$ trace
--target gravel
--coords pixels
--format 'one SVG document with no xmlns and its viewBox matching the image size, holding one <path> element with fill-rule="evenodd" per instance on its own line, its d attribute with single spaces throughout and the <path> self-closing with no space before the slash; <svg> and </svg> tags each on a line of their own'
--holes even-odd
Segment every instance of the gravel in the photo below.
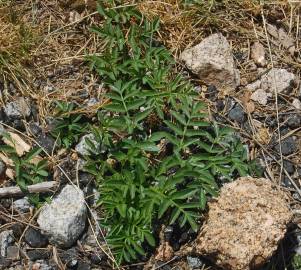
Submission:
<svg viewBox="0 0 301 270">
<path fill-rule="evenodd" d="M 13 244 L 14 242 L 13 231 L 11 230 L 7 230 L 0 233 L 0 254 L 2 257 L 6 257 L 7 253 L 7 248 Z"/>
<path fill-rule="evenodd" d="M 13 209 L 16 210 L 21 213 L 26 213 L 30 211 L 30 209 L 32 206 L 29 201 L 28 198 L 29 197 L 24 197 L 24 198 L 16 200 L 13 203 Z"/>
<path fill-rule="evenodd" d="M 38 230 L 31 228 L 29 228 L 26 232 L 24 236 L 24 238 L 27 244 L 34 248 L 42 248 L 47 246 L 48 244 L 48 238 L 44 235 Z"/>
<path fill-rule="evenodd" d="M 296 151 L 297 151 L 297 144 L 296 140 L 292 137 L 288 137 L 281 141 L 281 146 L 282 154 L 286 156 L 292 154 Z M 279 144 L 274 147 L 274 148 L 279 154 L 280 152 L 280 148 Z"/>
<path fill-rule="evenodd" d="M 9 103 L 4 107 L 4 111 L 8 119 L 12 120 L 16 119 L 20 119 L 29 117 L 31 113 L 31 108 L 29 104 L 28 100 L 22 97 L 20 97 L 15 100 L 15 101 Z"/>
<path fill-rule="evenodd" d="M 241 105 L 237 103 L 230 111 L 228 115 L 229 118 L 233 121 L 235 121 L 241 124 L 244 123 L 244 122 L 246 118 L 245 113 Z"/>
</svg>

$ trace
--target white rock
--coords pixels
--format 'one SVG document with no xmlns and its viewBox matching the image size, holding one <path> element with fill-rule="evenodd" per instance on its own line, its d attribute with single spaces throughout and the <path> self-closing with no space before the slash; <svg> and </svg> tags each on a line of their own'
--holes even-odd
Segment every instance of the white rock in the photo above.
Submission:
<svg viewBox="0 0 301 270">
<path fill-rule="evenodd" d="M 0 254 L 2 257 L 6 257 L 7 253 L 7 248 L 14 243 L 13 231 L 11 230 L 7 230 L 0 233 Z"/>
<path fill-rule="evenodd" d="M 268 92 L 273 93 L 274 93 L 276 88 L 277 93 L 280 93 L 290 88 L 292 84 L 296 81 L 296 77 L 293 73 L 289 72 L 286 69 L 274 68 L 269 71 L 269 72 L 265 74 L 258 80 L 246 86 L 248 90 L 254 91 L 258 89 L 262 89 Z"/>
<path fill-rule="evenodd" d="M 256 91 L 254 90 L 260 89 L 261 85 L 261 81 L 260 80 L 256 80 L 256 81 L 247 85 L 246 84 L 246 89 L 250 90 L 251 91 Z"/>
<path fill-rule="evenodd" d="M 82 233 L 85 227 L 86 220 L 87 214 L 87 209 L 85 203 L 84 196 L 83 192 L 79 189 L 71 185 L 66 185 L 63 189 L 59 195 L 49 204 L 47 204 L 42 208 L 37 221 L 39 225 L 42 230 L 49 238 L 51 243 L 59 245 L 63 247 L 69 247 L 73 245 Z"/>
<path fill-rule="evenodd" d="M 32 206 L 29 201 L 27 197 L 24 197 L 24 198 L 16 200 L 13 203 L 13 209 L 18 211 L 19 212 L 24 213 L 29 212 L 29 211 Z"/>
<path fill-rule="evenodd" d="M 296 109 L 301 110 L 301 101 L 299 99 L 295 98 L 292 103 L 292 104 Z"/>
<path fill-rule="evenodd" d="M 276 89 L 277 93 L 280 93 L 286 90 L 291 87 L 291 85 L 295 80 L 295 76 L 294 74 L 287 71 L 286 69 L 275 68 L 270 70 L 267 74 L 263 75 L 261 79 L 261 85 L 262 89 L 272 92 Z"/>
<path fill-rule="evenodd" d="M 21 118 L 30 116 L 31 112 L 31 110 L 30 106 L 28 102 L 25 98 L 21 97 L 19 97 L 14 101 L 9 103 L 4 107 L 4 111 L 6 115 L 8 118 L 17 119 L 21 119 Z"/>
<path fill-rule="evenodd" d="M 90 155 L 92 151 L 92 153 L 97 153 L 98 151 L 96 150 L 100 148 L 100 142 L 98 142 L 95 138 L 95 136 L 91 133 L 86 135 L 85 135 L 81 138 L 79 142 L 76 146 L 75 149 L 79 154 L 83 156 L 88 155 Z M 87 138 L 89 140 L 94 144 L 95 148 L 96 149 L 91 148 L 86 141 Z"/>
<path fill-rule="evenodd" d="M 265 52 L 264 47 L 260 42 L 256 42 L 252 45 L 251 52 L 251 56 L 255 63 L 263 67 L 264 66 L 266 65 Z"/>
<path fill-rule="evenodd" d="M 194 47 L 184 50 L 181 55 L 180 58 L 192 72 L 198 75 L 202 80 L 208 84 L 212 84 L 219 88 L 225 87 L 236 88 L 240 83 L 240 76 L 238 70 L 236 69 L 233 57 L 230 46 L 226 38 L 222 34 L 216 33 L 206 38 L 199 44 Z"/>
<path fill-rule="evenodd" d="M 252 100 L 257 102 L 262 105 L 266 105 L 268 100 L 268 95 L 263 89 L 260 89 L 256 90 L 253 94 L 252 92 L 251 98 Z"/>
</svg>

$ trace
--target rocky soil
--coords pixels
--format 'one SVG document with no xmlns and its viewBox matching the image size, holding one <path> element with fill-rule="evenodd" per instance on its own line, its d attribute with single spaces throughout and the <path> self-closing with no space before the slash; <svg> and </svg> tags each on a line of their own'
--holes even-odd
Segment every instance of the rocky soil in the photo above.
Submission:
<svg viewBox="0 0 301 270">
<path fill-rule="evenodd" d="M 208 104 L 211 119 L 236 130 L 248 151 L 249 158 L 257 161 L 265 179 L 239 179 L 224 185 L 218 197 L 209 203 L 208 212 L 202 221 L 204 225 L 198 234 L 184 227 L 168 226 L 156 229 L 160 232 L 157 250 L 150 250 L 148 256 L 135 264 L 126 266 L 122 269 L 217 269 L 221 267 L 225 269 L 301 269 L 292 264 L 294 254 L 301 255 L 301 231 L 300 227 L 301 203 L 301 165 L 300 161 L 301 139 L 301 88 L 300 77 L 301 57 L 300 44 L 299 13 L 301 7 L 293 3 L 290 12 L 280 2 L 272 7 L 266 18 L 257 13 L 242 19 L 253 25 L 240 33 L 232 30 L 234 26 L 214 25 L 197 35 L 177 34 L 178 42 L 171 42 L 176 28 L 162 34 L 162 42 L 171 49 L 178 63 L 178 71 L 192 81 L 200 98 Z M 98 194 L 94 177 L 83 171 L 83 157 L 93 150 L 86 142 L 86 137 L 97 143 L 92 134 L 85 134 L 70 152 L 57 147 L 56 139 L 50 133 L 54 118 L 52 100 L 74 101 L 85 106 L 83 113 L 87 119 L 93 119 L 101 101 L 103 92 L 101 80 L 88 69 L 84 57 L 99 50 L 102 44 L 88 28 L 100 20 L 95 11 L 95 1 L 38 1 L 29 8 L 26 1 L 16 1 L 16 5 L 0 4 L 0 24 L 7 19 L 7 14 L 18 15 L 19 20 L 32 28 L 37 37 L 33 43 L 29 58 L 21 61 L 22 68 L 0 69 L 1 132 L 8 131 L 16 137 L 19 152 L 27 152 L 35 145 L 43 148 L 42 157 L 47 157 L 50 161 L 51 174 L 46 179 L 48 185 L 35 187 L 47 198 L 43 205 L 33 205 L 27 195 L 18 189 L 6 155 L 0 154 L 0 269 L 19 270 L 40 270 L 73 269 L 81 270 L 112 269 L 112 256 L 104 239 L 106 233 L 98 225 L 101 218 L 101 207 L 97 206 Z M 167 17 L 161 16 L 165 27 L 171 27 L 170 13 L 176 22 L 180 14 L 156 3 L 153 7 L 152 12 L 163 12 Z M 229 11 L 221 9 L 222 14 Z"/>
</svg>

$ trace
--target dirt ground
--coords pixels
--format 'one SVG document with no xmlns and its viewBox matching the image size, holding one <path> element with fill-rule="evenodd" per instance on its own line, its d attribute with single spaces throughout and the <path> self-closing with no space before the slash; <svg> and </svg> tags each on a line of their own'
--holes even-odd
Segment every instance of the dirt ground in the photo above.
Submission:
<svg viewBox="0 0 301 270">
<path fill-rule="evenodd" d="M 163 1 L 139 1 L 138 7 L 144 15 L 150 17 L 159 16 L 162 26 L 160 33 L 161 42 L 169 49 L 177 60 L 184 49 L 195 45 L 212 33 L 221 32 L 231 44 L 236 64 L 241 76 L 241 86 L 232 91 L 223 91 L 209 86 L 185 69 L 184 65 L 179 60 L 176 69 L 186 75 L 200 91 L 198 96 L 209 105 L 211 117 L 221 124 L 233 127 L 241 137 L 244 144 L 248 146 L 250 159 L 258 159 L 266 176 L 290 194 L 290 206 L 294 214 L 295 226 L 288 234 L 285 241 L 281 244 L 277 253 L 264 269 L 294 269 L 290 262 L 295 247 L 301 237 L 301 231 L 299 227 L 301 204 L 301 162 L 300 158 L 301 146 L 301 28 L 301 1 L 259 1 L 251 0 L 199 1 L 201 4 L 182 10 L 178 0 L 165 0 Z M 54 114 L 53 100 L 72 101 L 83 105 L 93 98 L 100 101 L 92 106 L 86 106 L 82 113 L 89 118 L 95 117 L 98 108 L 102 103 L 103 90 L 101 80 L 97 75 L 91 71 L 86 60 L 87 55 L 101 53 L 104 45 L 97 35 L 89 30 L 92 25 L 101 25 L 102 21 L 96 10 L 96 1 L 72 0 L 31 0 L 0 0 L 0 99 L 1 107 L 20 96 L 29 98 L 33 109 L 32 119 L 4 123 L 15 130 L 19 130 L 26 137 L 35 139 L 30 129 L 30 122 L 36 121 L 46 133 L 48 121 Z M 288 91 L 268 97 L 267 102 L 264 106 L 251 99 L 251 93 L 246 86 L 259 78 L 271 68 L 282 68 L 294 74 L 297 79 Z M 36 225 L 34 212 L 24 216 L 11 213 L 4 203 L 10 205 L 11 201 L 6 198 L 0 206 L 0 229 L 7 229 L 18 224 L 23 228 Z M 59 152 L 50 156 L 51 165 L 54 170 L 60 163 L 68 175 L 73 175 L 72 160 L 74 156 Z M 256 42 L 263 44 L 267 64 L 261 67 L 254 62 L 251 51 L 252 45 Z M 174 258 L 155 269 L 189 269 L 186 258 Z M 66 269 L 60 258 L 61 251 L 53 247 L 48 253 L 59 269 Z M 228 116 L 237 103 L 241 106 L 244 120 L 240 122 Z M 93 251 L 79 246 L 81 259 L 90 261 Z M 196 236 L 185 234 L 180 229 L 175 241 L 186 242 Z M 110 262 L 103 261 L 92 269 L 110 269 Z M 142 269 L 145 262 L 124 267 L 124 269 Z M 0 178 L 0 187 L 9 186 L 11 182 L 6 179 Z M 203 263 L 198 269 L 215 269 L 209 264 Z M 284 35 L 284 40 L 279 37 L 280 28 Z M 292 45 L 287 45 L 286 40 L 291 40 Z M 24 236 L 22 233 L 19 240 L 20 244 Z"/>
</svg>

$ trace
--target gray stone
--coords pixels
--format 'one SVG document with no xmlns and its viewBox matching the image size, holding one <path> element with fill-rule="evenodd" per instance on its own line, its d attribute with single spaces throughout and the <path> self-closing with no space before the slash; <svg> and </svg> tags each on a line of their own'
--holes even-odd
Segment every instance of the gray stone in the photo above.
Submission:
<svg viewBox="0 0 301 270">
<path fill-rule="evenodd" d="M 287 160 L 284 160 L 283 162 L 283 166 L 286 171 L 290 174 L 293 174 L 295 172 L 295 168 L 293 163 Z"/>
<path fill-rule="evenodd" d="M 87 262 L 83 261 L 79 261 L 78 265 L 77 270 L 90 270 L 91 268 L 90 264 Z"/>
<path fill-rule="evenodd" d="M 203 264 L 201 260 L 197 257 L 195 257 L 187 256 L 187 261 L 188 265 L 191 270 L 201 268 Z"/>
<path fill-rule="evenodd" d="M 45 260 L 49 258 L 50 256 L 50 255 L 48 251 L 49 250 L 39 249 L 33 249 L 35 250 L 30 250 L 26 252 L 27 255 L 31 261 L 41 260 Z"/>
<path fill-rule="evenodd" d="M 0 254 L 2 257 L 6 257 L 7 253 L 7 248 L 10 246 L 14 243 L 13 232 L 12 230 L 7 230 L 0 233 Z"/>
<path fill-rule="evenodd" d="M 91 134 L 84 135 L 80 140 L 78 144 L 76 145 L 75 150 L 76 150 L 78 154 L 83 155 L 81 156 L 91 155 L 91 153 L 97 154 L 100 147 L 100 142 L 99 142 L 96 140 L 94 135 L 90 133 Z M 93 143 L 95 147 L 94 149 L 88 145 L 86 139 L 90 140 Z"/>
<path fill-rule="evenodd" d="M 24 197 L 24 198 L 16 200 L 13 203 L 13 209 L 16 210 L 21 213 L 25 213 L 30 211 L 30 209 L 32 206 L 29 201 L 27 197 Z"/>
<path fill-rule="evenodd" d="M 288 119 L 287 123 L 288 127 L 289 127 L 293 129 L 298 128 L 301 126 L 301 115 L 299 114 L 295 114 L 291 116 Z"/>
<path fill-rule="evenodd" d="M 73 268 L 78 264 L 78 260 L 77 258 L 79 257 L 75 248 L 72 248 L 65 251 L 61 254 L 60 258 L 65 265 L 69 268 Z"/>
<path fill-rule="evenodd" d="M 48 265 L 46 261 L 42 260 L 38 260 L 33 264 L 31 269 L 47 270 L 54 270 L 54 268 L 52 266 Z"/>
<path fill-rule="evenodd" d="M 49 154 L 51 155 L 55 145 L 55 140 L 51 137 L 45 134 L 46 133 L 42 133 L 37 136 L 36 140 L 39 145 L 40 146 Z"/>
<path fill-rule="evenodd" d="M 73 245 L 82 233 L 85 227 L 86 219 L 87 215 L 87 211 L 83 192 L 79 189 L 71 185 L 66 185 L 58 196 L 49 204 L 45 204 L 42 209 L 37 220 L 40 227 L 43 231 L 48 236 L 51 243 L 56 244 L 63 247 L 69 247 Z"/>
<path fill-rule="evenodd" d="M 294 74 L 289 72 L 285 69 L 276 68 L 272 68 L 270 71 L 265 74 L 258 80 L 246 86 L 247 90 L 254 91 L 258 89 L 262 89 L 263 90 L 272 93 L 273 95 L 276 89 L 277 94 L 283 92 L 291 88 L 292 84 L 296 81 L 296 78 Z"/>
<path fill-rule="evenodd" d="M 232 120 L 237 122 L 241 124 L 244 122 L 246 117 L 245 118 L 245 113 L 241 105 L 237 103 L 230 111 L 228 115 L 228 117 Z"/>
<path fill-rule="evenodd" d="M 7 117 L 11 119 L 19 119 L 28 117 L 31 113 L 31 108 L 28 102 L 25 98 L 21 97 L 19 97 L 14 101 L 9 103 L 4 107 L 4 111 Z"/>
<path fill-rule="evenodd" d="M 292 137 L 288 137 L 281 141 L 281 148 L 282 154 L 286 156 L 292 154 L 298 150 L 298 148 L 296 140 Z M 275 146 L 275 150 L 279 153 L 280 152 L 280 148 L 279 144 Z"/>
<path fill-rule="evenodd" d="M 7 259 L 14 261 L 18 261 L 20 258 L 19 250 L 18 246 L 14 245 L 13 246 L 9 246 L 7 249 Z"/>
<path fill-rule="evenodd" d="M 223 88 L 228 87 L 233 89 L 240 85 L 240 76 L 238 70 L 236 69 L 231 48 L 226 38 L 220 33 L 216 33 L 206 38 L 199 44 L 194 47 L 184 50 L 180 56 L 180 58 L 192 72 L 196 74 L 207 84 L 214 85 L 218 88 Z"/>
<path fill-rule="evenodd" d="M 42 248 L 47 246 L 48 244 L 48 238 L 40 232 L 40 231 L 33 228 L 29 228 L 26 232 L 24 236 L 24 238 L 27 244 L 34 248 Z"/>
<path fill-rule="evenodd" d="M 8 269 L 9 265 L 10 267 L 11 261 L 4 258 L 0 255 L 0 270 L 4 270 Z"/>
<path fill-rule="evenodd" d="M 99 100 L 95 98 L 91 98 L 88 100 L 87 101 L 86 105 L 89 107 L 91 107 L 99 103 Z"/>
</svg>

